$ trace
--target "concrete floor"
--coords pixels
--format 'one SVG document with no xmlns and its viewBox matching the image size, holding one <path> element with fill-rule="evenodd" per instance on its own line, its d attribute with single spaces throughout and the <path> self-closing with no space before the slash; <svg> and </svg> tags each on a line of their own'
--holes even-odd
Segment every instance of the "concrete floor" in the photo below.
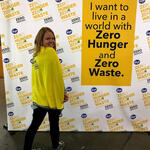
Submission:
<svg viewBox="0 0 150 150">
<path fill-rule="evenodd" d="M 66 145 L 65 146 L 64 150 L 150 150 L 150 134 L 149 136 L 146 132 L 144 133 L 140 133 L 130 132 L 122 133 L 118 132 L 116 133 L 112 133 L 106 132 L 108 133 L 100 132 L 93 132 L 89 133 L 85 132 L 61 132 L 61 139 L 63 139 Z M 3 127 L 4 124 L 7 123 L 7 118 L 5 99 L 4 85 L 4 81 L 3 78 L 0 78 L 0 150 L 22 150 L 24 141 L 25 132 L 9 132 L 5 129 Z M 50 137 L 48 132 L 38 132 L 36 136 L 33 144 L 33 148 L 40 148 L 36 150 L 51 150 L 51 146 Z"/>
</svg>

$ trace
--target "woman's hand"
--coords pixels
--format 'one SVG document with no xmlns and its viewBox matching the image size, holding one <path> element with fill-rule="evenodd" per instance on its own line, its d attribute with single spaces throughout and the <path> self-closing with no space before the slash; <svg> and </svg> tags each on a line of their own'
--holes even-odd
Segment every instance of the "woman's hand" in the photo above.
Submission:
<svg viewBox="0 0 150 150">
<path fill-rule="evenodd" d="M 64 94 L 64 103 L 68 101 L 69 98 L 66 92 Z"/>
</svg>

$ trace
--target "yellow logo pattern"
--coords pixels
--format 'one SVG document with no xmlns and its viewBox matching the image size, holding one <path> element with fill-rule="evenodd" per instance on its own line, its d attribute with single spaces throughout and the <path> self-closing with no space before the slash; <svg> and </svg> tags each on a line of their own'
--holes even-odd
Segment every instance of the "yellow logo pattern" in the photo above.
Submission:
<svg viewBox="0 0 150 150">
<path fill-rule="evenodd" d="M 20 3 L 19 1 L 15 2 L 10 2 L 10 0 L 6 0 L 2 2 L 0 2 L 0 5 L 3 12 L 5 18 L 9 19 L 13 19 L 11 18 L 17 17 L 21 15 L 20 11 L 15 8 L 18 7 L 19 7 Z"/>
<path fill-rule="evenodd" d="M 22 117 L 12 116 L 9 118 L 12 126 L 14 130 L 19 129 L 25 129 L 26 128 L 26 124 L 22 123 L 22 122 L 26 120 L 26 117 Z"/>
<path fill-rule="evenodd" d="M 76 12 L 73 10 L 72 10 L 75 6 L 76 8 L 76 3 L 73 3 L 69 4 L 69 2 L 62 2 L 58 4 L 57 5 L 57 6 L 61 19 L 64 21 L 71 19 L 75 17 L 76 17 Z"/>
<path fill-rule="evenodd" d="M 105 97 L 110 95 L 110 93 L 108 92 L 104 93 L 100 92 L 95 92 L 97 93 L 93 93 L 92 95 L 94 102 L 96 106 L 101 106 L 107 104 L 111 103 L 110 102 L 110 100 L 106 98 L 105 100 Z"/>
<path fill-rule="evenodd" d="M 31 39 L 32 39 L 32 34 L 26 35 L 22 34 L 24 33 L 18 33 L 20 34 L 15 34 L 14 37 L 15 42 L 17 46 L 18 51 L 19 50 L 22 50 L 29 49 L 33 47 L 33 44 L 31 42 L 27 42 Z"/>
<path fill-rule="evenodd" d="M 48 7 L 48 2 L 42 3 L 35 1 L 30 3 L 29 2 L 29 6 L 33 17 L 35 19 L 45 18 L 48 17 L 49 13 L 48 15 L 48 11 L 44 10 L 45 7 Z"/>
<path fill-rule="evenodd" d="M 99 118 L 94 119 L 89 117 L 82 119 L 85 130 L 86 131 L 95 131 L 100 130 L 100 126 L 98 125 L 100 120 L 99 119 Z"/>
<path fill-rule="evenodd" d="M 110 131 L 123 131 L 124 130 L 124 126 L 120 124 L 124 122 L 124 119 L 122 119 L 116 120 L 115 118 L 111 118 L 107 120 L 107 123 Z"/>
<path fill-rule="evenodd" d="M 72 118 L 68 119 L 65 117 L 61 118 L 60 119 L 60 127 L 62 131 L 66 131 L 75 130 L 75 125 L 73 123 L 75 120 L 75 118 Z"/>
<path fill-rule="evenodd" d="M 14 63 L 7 63 L 9 64 L 5 64 L 5 66 L 10 77 L 11 78 L 13 79 L 19 77 L 23 75 L 23 71 L 19 70 L 21 71 L 18 70 L 23 67 L 23 64 L 18 64 L 18 65 Z"/>
</svg>

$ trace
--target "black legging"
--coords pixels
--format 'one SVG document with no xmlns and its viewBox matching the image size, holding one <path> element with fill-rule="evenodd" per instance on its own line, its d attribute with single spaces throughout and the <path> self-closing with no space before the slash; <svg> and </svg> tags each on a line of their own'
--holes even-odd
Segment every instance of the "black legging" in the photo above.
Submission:
<svg viewBox="0 0 150 150">
<path fill-rule="evenodd" d="M 43 120 L 47 112 L 48 112 L 49 116 L 50 128 L 51 139 L 53 148 L 57 148 L 57 147 L 59 144 L 59 134 L 60 136 L 59 129 L 59 116 L 61 112 L 61 110 L 53 109 L 48 110 L 41 108 L 36 108 L 35 110 L 34 108 L 33 115 L 33 119 L 30 126 L 27 131 L 26 133 L 24 146 L 24 150 L 31 150 L 32 148 L 32 144 L 37 131 Z"/>
</svg>

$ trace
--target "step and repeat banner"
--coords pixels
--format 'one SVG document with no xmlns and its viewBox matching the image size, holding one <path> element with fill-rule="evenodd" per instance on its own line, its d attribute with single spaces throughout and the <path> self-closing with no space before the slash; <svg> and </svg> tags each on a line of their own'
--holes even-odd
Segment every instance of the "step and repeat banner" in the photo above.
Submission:
<svg viewBox="0 0 150 150">
<path fill-rule="evenodd" d="M 32 92 L 31 85 L 31 70 L 34 47 L 34 40 L 37 33 L 41 27 L 50 27 L 54 32 L 56 36 L 57 53 L 63 68 L 65 87 L 69 96 L 69 101 L 65 104 L 65 108 L 60 116 L 60 127 L 61 131 L 150 131 L 150 0 L 107 0 L 39 0 L 0 0 L 0 29 L 2 49 L 2 55 L 4 71 L 5 86 L 7 110 L 8 129 L 20 131 L 26 130 L 30 124 L 33 111 L 31 107 L 32 101 L 31 96 Z M 49 123 L 47 115 L 40 127 L 39 131 L 45 131 L 49 130 Z"/>
</svg>

